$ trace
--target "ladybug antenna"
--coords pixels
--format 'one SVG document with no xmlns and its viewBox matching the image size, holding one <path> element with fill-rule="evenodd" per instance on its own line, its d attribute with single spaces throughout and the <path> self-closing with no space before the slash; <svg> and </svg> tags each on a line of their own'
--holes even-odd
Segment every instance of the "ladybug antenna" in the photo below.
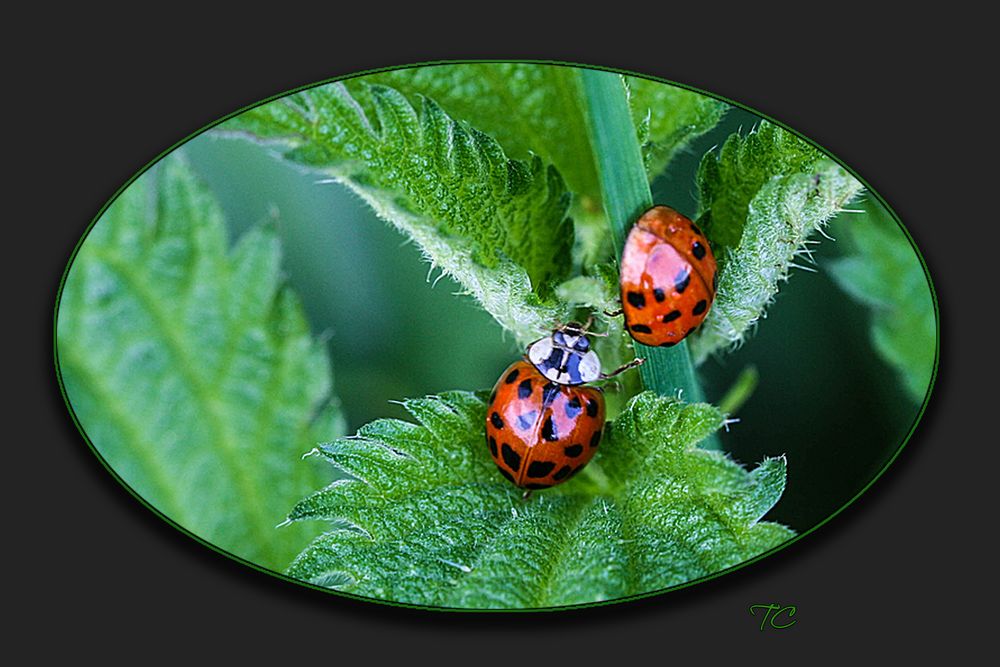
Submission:
<svg viewBox="0 0 1000 667">
<path fill-rule="evenodd" d="M 570 322 L 560 328 L 563 330 L 570 331 L 582 335 L 600 337 L 607 337 L 609 333 L 602 333 L 594 331 L 590 331 L 590 327 L 593 325 L 595 319 L 593 314 L 591 313 L 588 317 L 587 321 L 582 325 L 576 322 Z"/>
<path fill-rule="evenodd" d="M 580 334 L 587 334 L 587 328 L 591 325 L 591 320 L 588 320 L 588 322 L 582 325 L 575 321 L 568 322 L 557 327 L 556 330 Z"/>
<path fill-rule="evenodd" d="M 601 373 L 601 379 L 607 379 L 639 366 L 645 362 L 645 358 L 637 358 L 632 361 L 622 366 L 607 374 Z"/>
</svg>

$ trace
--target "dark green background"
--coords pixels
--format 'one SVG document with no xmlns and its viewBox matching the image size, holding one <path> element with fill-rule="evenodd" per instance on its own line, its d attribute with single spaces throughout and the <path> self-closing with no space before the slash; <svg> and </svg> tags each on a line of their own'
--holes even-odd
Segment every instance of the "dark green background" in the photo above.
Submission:
<svg viewBox="0 0 1000 667">
<path fill-rule="evenodd" d="M 417 247 L 375 216 L 357 196 L 314 173 L 294 169 L 250 142 L 213 137 L 210 133 L 189 142 L 182 150 L 222 203 L 234 238 L 251 226 L 271 220 L 277 225 L 285 248 L 284 266 L 290 282 L 302 299 L 314 332 L 328 337 L 336 391 L 342 402 L 350 433 L 375 417 L 406 417 L 401 408 L 389 401 L 454 389 L 482 389 L 491 386 L 501 371 L 523 351 L 470 297 L 454 295 L 461 288 L 445 276 L 435 286 Z M 824 241 L 815 252 L 817 274 L 795 270 L 751 338 L 736 352 L 706 362 L 699 370 L 708 401 L 717 402 L 743 368 L 753 363 L 761 375 L 757 389 L 737 415 L 741 421 L 721 436 L 725 447 L 741 463 L 755 464 L 767 456 L 788 455 L 788 484 L 783 499 L 767 517 L 803 532 L 837 510 L 863 488 L 899 447 L 919 409 L 902 390 L 894 371 L 876 355 L 869 341 L 869 312 L 841 292 L 824 270 L 827 260 L 840 254 L 836 243 Z M 701 155 L 733 132 L 753 126 L 759 118 L 734 108 L 717 128 L 691 145 L 653 185 L 654 199 L 692 216 L 696 209 L 694 177 Z"/>
</svg>

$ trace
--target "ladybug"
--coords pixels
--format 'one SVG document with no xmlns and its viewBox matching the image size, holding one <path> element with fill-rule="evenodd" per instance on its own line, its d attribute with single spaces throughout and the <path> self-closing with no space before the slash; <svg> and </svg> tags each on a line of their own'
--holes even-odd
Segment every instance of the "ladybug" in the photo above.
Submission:
<svg viewBox="0 0 1000 667">
<path fill-rule="evenodd" d="M 535 489 L 545 489 L 570 479 L 590 461 L 599 446 L 605 422 L 606 410 L 602 389 L 584 384 L 610 377 L 643 363 L 639 358 L 609 374 L 602 373 L 598 356 L 591 348 L 584 328 L 570 323 L 529 345 L 523 358 L 515 362 L 504 371 L 490 395 L 486 418 L 486 440 L 489 451 L 501 474 L 515 485 L 526 489 L 525 498 Z"/>
<path fill-rule="evenodd" d="M 712 305 L 717 287 L 717 265 L 709 243 L 696 223 L 667 206 L 655 206 L 644 213 L 633 226 L 626 239 L 622 256 L 620 275 L 621 297 L 626 329 L 635 341 L 652 346 L 670 347 L 677 344 L 702 323 Z"/>
</svg>

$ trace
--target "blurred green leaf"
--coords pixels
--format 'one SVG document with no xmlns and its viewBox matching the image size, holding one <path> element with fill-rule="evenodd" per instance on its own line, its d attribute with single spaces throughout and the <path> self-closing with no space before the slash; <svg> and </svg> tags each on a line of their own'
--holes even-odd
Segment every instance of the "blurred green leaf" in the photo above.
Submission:
<svg viewBox="0 0 1000 667">
<path fill-rule="evenodd" d="M 567 315 L 567 308 L 554 297 L 555 283 L 568 275 L 571 262 L 572 222 L 566 217 L 570 196 L 559 173 L 536 156 L 526 163 L 508 159 L 497 142 L 482 132 L 452 119 L 434 102 L 425 98 L 418 112 L 397 90 L 382 86 L 365 86 L 363 95 L 352 95 L 341 82 L 308 90 L 255 108 L 229 121 L 222 129 L 246 132 L 260 139 L 284 143 L 288 159 L 325 172 L 362 196 L 376 212 L 417 242 L 430 262 L 456 278 L 502 326 L 513 332 L 522 343 L 535 338 Z"/>
<path fill-rule="evenodd" d="M 728 415 L 736 414 L 740 409 L 751 397 L 756 389 L 759 382 L 759 373 L 754 365 L 745 366 L 719 401 L 719 410 Z"/>
<path fill-rule="evenodd" d="M 298 528 L 283 532 L 274 529 L 295 501 L 330 475 L 299 457 L 315 443 L 343 431 L 331 394 L 331 371 L 324 347 L 311 336 L 297 298 L 282 285 L 279 244 L 271 228 L 257 229 L 245 235 L 230 253 L 221 212 L 212 196 L 192 177 L 184 160 L 173 154 L 128 187 L 93 227 L 73 262 L 61 296 L 57 325 L 58 362 L 67 397 L 86 435 L 115 472 L 145 500 L 181 526 L 217 546 L 256 563 L 282 570 L 316 531 Z"/>
<path fill-rule="evenodd" d="M 709 354 L 740 343 L 777 293 L 781 282 L 787 279 L 796 256 L 805 253 L 811 234 L 819 229 L 862 189 L 862 185 L 845 170 L 806 142 L 774 125 L 765 121 L 745 136 L 731 135 L 718 154 L 708 153 L 703 157 L 698 176 L 701 199 L 699 221 L 710 240 L 719 265 L 717 297 L 708 316 L 697 332 L 688 338 L 695 361 L 703 361 Z"/>
<path fill-rule="evenodd" d="M 871 333 L 874 347 L 887 362 L 897 370 L 910 397 L 917 402 L 922 402 L 927 391 L 933 370 L 936 344 L 935 312 L 929 284 L 918 256 L 908 239 L 886 210 L 874 201 L 863 202 L 864 215 L 845 216 L 836 229 L 837 237 L 851 247 L 848 255 L 832 262 L 829 267 L 830 274 L 844 291 L 871 309 L 872 315 Z"/>
<path fill-rule="evenodd" d="M 714 98 L 678 87 L 643 78 L 629 76 L 625 78 L 629 91 L 629 104 L 635 126 L 640 129 L 640 142 L 647 172 L 651 177 L 662 173 L 675 155 L 694 139 L 712 129 L 722 118 L 729 106 Z"/>
<path fill-rule="evenodd" d="M 316 453 L 350 476 L 304 499 L 290 514 L 291 521 L 317 519 L 332 522 L 332 529 L 315 540 L 294 562 L 288 573 L 307 581 L 365 596 L 423 605 L 475 608 L 545 607 L 590 602 L 655 591 L 731 567 L 792 537 L 790 528 L 759 520 L 779 499 L 786 483 L 784 458 L 769 459 L 750 473 L 722 454 L 694 447 L 723 423 L 722 413 L 707 404 L 686 404 L 646 392 L 635 397 L 607 430 L 599 452 L 582 476 L 523 501 L 521 491 L 500 477 L 482 440 L 487 407 L 482 398 L 467 392 L 450 392 L 402 403 L 418 423 L 382 419 L 364 426 L 357 435 L 320 446 Z"/>
</svg>

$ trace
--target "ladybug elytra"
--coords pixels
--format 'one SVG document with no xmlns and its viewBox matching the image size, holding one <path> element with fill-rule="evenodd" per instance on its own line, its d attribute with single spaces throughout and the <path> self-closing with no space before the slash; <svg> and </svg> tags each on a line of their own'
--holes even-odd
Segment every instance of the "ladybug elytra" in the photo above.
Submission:
<svg viewBox="0 0 1000 667">
<path fill-rule="evenodd" d="M 592 459 L 599 445 L 605 422 L 606 410 L 602 389 L 583 385 L 596 380 L 610 377 L 640 364 L 643 360 L 635 360 L 608 374 L 601 373 L 599 357 L 591 348 L 583 327 L 569 324 L 530 344 L 524 357 L 507 368 L 497 382 L 489 399 L 486 418 L 486 440 L 491 455 L 501 474 L 517 486 L 527 489 L 525 497 L 534 489 L 548 488 L 570 479 Z"/>
<path fill-rule="evenodd" d="M 667 206 L 655 206 L 644 213 L 630 230 L 623 249 L 620 274 L 621 297 L 626 329 L 635 340 L 646 345 L 669 347 L 677 344 L 702 323 L 712 305 L 716 291 L 716 262 L 707 238 L 691 220 Z"/>
</svg>

